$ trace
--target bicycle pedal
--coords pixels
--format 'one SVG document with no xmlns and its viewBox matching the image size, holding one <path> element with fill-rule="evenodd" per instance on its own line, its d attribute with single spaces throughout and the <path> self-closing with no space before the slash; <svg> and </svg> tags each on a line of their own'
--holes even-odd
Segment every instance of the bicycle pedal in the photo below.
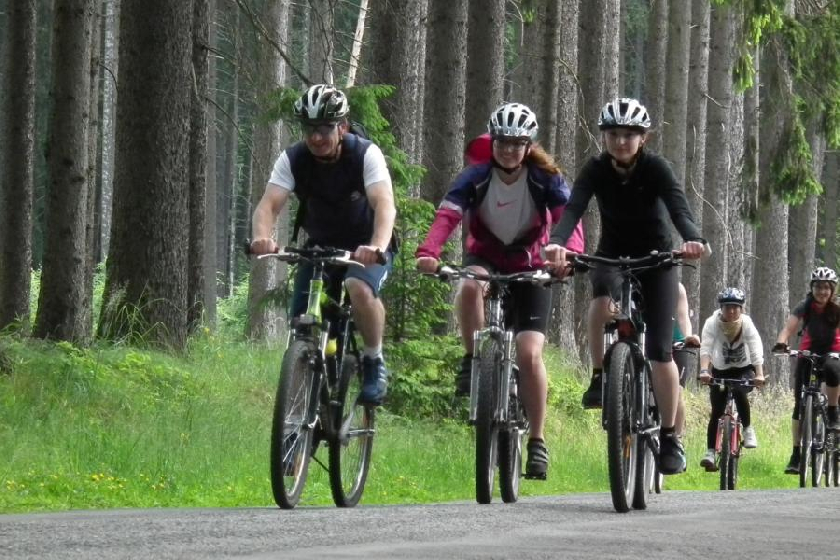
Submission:
<svg viewBox="0 0 840 560">
<path fill-rule="evenodd" d="M 522 477 L 528 480 L 537 480 L 544 481 L 548 478 L 547 477 L 546 473 L 536 474 L 534 474 L 522 473 Z"/>
</svg>

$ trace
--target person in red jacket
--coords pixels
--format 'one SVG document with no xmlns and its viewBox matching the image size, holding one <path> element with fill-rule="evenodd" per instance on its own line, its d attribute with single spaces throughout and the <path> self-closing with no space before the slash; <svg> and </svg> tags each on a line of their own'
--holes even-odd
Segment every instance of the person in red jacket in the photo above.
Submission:
<svg viewBox="0 0 840 560">
<path fill-rule="evenodd" d="M 490 161 L 482 161 L 480 144 L 474 153 L 467 149 L 467 159 L 474 162 L 455 179 L 440 206 L 425 240 L 416 251 L 417 267 L 421 272 L 435 272 L 443 245 L 465 216 L 469 222 L 464 264 L 480 272 L 494 271 L 508 273 L 539 269 L 545 265 L 541 252 L 546 243 L 552 226 L 557 223 L 570 196 L 569 187 L 559 167 L 535 140 L 538 128 L 535 114 L 527 106 L 517 103 L 506 103 L 492 113 L 488 126 L 492 146 Z M 511 293 L 517 349 L 517 362 L 520 369 L 523 402 L 531 427 L 525 476 L 544 480 L 547 471 L 548 457 L 543 434 L 546 410 L 547 381 L 542 352 L 551 306 L 551 289 L 524 283 L 512 286 Z M 484 291 L 480 282 L 465 279 L 460 285 L 455 302 L 465 351 L 456 383 L 456 394 L 465 395 L 469 393 L 474 332 L 484 325 Z M 579 251 L 583 250 L 582 230 L 578 225 L 569 243 Z"/>
</svg>

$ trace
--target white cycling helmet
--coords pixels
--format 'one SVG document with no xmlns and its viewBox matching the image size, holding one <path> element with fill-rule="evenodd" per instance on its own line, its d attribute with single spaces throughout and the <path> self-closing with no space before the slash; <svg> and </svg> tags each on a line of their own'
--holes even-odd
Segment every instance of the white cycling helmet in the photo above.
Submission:
<svg viewBox="0 0 840 560">
<path fill-rule="evenodd" d="M 835 287 L 836 287 L 838 279 L 836 272 L 832 269 L 828 267 L 818 267 L 812 272 L 811 277 L 811 284 L 817 281 L 826 281 L 831 283 Z"/>
<path fill-rule="evenodd" d="M 535 114 L 531 109 L 524 105 L 519 103 L 506 103 L 496 109 L 492 114 L 489 120 L 488 126 L 488 130 L 492 137 L 508 137 L 527 138 L 532 140 L 536 137 L 538 129 L 538 125 Z"/>
<path fill-rule="evenodd" d="M 628 128 L 635 129 L 641 132 L 647 131 L 651 126 L 651 121 L 647 110 L 639 101 L 633 98 L 615 98 L 604 105 L 598 119 L 598 125 L 599 129 L 603 130 L 615 128 Z"/>
<path fill-rule="evenodd" d="M 346 95 L 340 90 L 331 85 L 323 84 L 312 85 L 294 104 L 294 114 L 303 121 L 316 122 L 336 122 L 346 117 L 349 112 L 349 105 Z"/>
<path fill-rule="evenodd" d="M 745 302 L 745 294 L 741 289 L 733 287 L 727 287 L 719 293 L 717 298 L 719 305 L 732 304 L 736 304 L 743 307 Z"/>
</svg>

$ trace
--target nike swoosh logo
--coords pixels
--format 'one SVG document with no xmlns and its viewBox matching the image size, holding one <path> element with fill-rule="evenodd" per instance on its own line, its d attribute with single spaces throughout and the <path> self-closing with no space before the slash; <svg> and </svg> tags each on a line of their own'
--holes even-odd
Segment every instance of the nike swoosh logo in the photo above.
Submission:
<svg viewBox="0 0 840 560">
<path fill-rule="evenodd" d="M 503 203 L 497 201 L 497 208 L 502 208 L 509 205 L 513 203 L 515 201 L 510 201 Z"/>
</svg>

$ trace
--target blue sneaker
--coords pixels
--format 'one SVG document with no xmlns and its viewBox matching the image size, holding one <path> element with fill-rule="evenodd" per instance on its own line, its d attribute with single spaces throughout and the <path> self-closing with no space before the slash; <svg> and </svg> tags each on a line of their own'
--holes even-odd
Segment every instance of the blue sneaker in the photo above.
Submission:
<svg viewBox="0 0 840 560">
<path fill-rule="evenodd" d="M 387 392 L 387 383 L 388 373 L 385 367 L 384 361 L 381 357 L 375 358 L 364 356 L 362 360 L 363 384 L 358 401 L 362 404 L 372 405 L 376 406 L 381 405 Z"/>
</svg>

